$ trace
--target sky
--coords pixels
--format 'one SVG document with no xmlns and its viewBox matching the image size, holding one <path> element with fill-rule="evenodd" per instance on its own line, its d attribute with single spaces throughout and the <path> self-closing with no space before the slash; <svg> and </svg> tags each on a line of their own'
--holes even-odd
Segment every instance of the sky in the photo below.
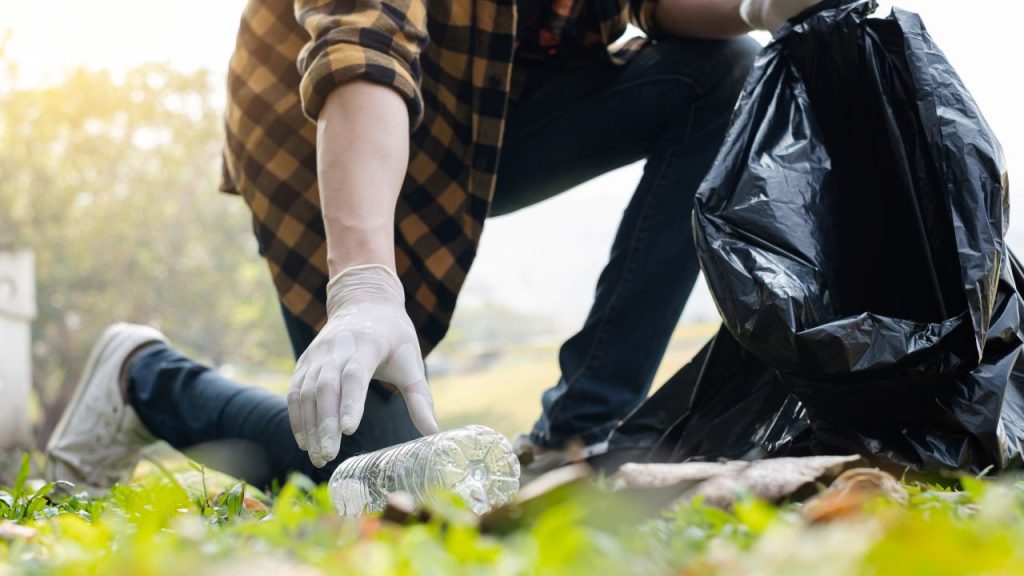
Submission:
<svg viewBox="0 0 1024 576">
<path fill-rule="evenodd" d="M 58 80 L 63 73 L 77 65 L 120 70 L 145 62 L 164 61 L 185 69 L 202 68 L 225 70 L 244 0 L 177 0 L 168 3 L 149 0 L 49 0 L 45 2 L 6 0 L 0 3 L 0 33 L 10 30 L 9 55 L 19 62 L 23 78 L 30 84 Z M 532 313 L 558 318 L 565 330 L 576 328 L 584 318 L 619 219 L 643 168 L 639 163 L 602 176 L 538 206 L 488 221 L 477 261 L 468 279 L 461 306 L 494 302 Z M 1017 174 L 1024 174 L 1024 48 L 1020 41 L 1024 4 L 1005 0 L 904 0 L 894 4 L 922 15 L 925 24 L 967 85 L 1003 144 L 1013 189 Z M 717 316 L 707 290 L 700 284 L 683 316 L 686 321 L 714 320 Z M 1024 224 L 1016 225 L 1024 215 L 1024 204 L 1016 204 L 1019 194 L 1012 191 L 1010 245 L 1024 250 Z M 883 2 L 879 14 L 887 14 L 890 3 Z"/>
</svg>

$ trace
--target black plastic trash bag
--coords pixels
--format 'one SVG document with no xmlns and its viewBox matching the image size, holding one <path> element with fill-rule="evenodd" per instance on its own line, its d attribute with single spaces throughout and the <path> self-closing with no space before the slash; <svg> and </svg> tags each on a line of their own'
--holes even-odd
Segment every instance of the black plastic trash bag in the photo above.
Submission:
<svg viewBox="0 0 1024 576">
<path fill-rule="evenodd" d="M 967 90 L 915 14 L 897 10 L 887 18 L 869 18 L 874 2 L 832 0 L 789 23 L 761 53 L 742 94 L 721 152 L 697 195 L 694 231 L 700 261 L 725 327 L 693 361 L 619 427 L 610 438 L 613 459 L 676 460 L 824 452 L 856 452 L 920 470 L 1005 468 L 1020 465 L 1024 424 L 1024 359 L 1022 353 L 1024 306 L 1017 288 L 1024 278 L 1003 240 L 1008 224 L 1008 182 L 999 145 Z"/>
</svg>

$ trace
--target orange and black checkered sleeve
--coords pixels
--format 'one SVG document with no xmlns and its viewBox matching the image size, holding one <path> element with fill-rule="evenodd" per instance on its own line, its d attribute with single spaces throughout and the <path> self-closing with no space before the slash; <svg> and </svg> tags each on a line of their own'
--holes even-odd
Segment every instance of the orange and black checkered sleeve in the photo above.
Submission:
<svg viewBox="0 0 1024 576">
<path fill-rule="evenodd" d="M 408 105 L 412 127 L 417 126 L 422 117 L 423 105 L 420 89 L 421 70 L 419 56 L 428 41 L 425 0 L 295 0 L 295 11 L 297 19 L 310 35 L 310 40 L 303 49 L 297 62 L 302 78 L 300 88 L 303 110 L 310 119 L 316 120 L 328 95 L 340 84 L 355 80 L 365 80 L 392 87 L 404 98 Z"/>
</svg>

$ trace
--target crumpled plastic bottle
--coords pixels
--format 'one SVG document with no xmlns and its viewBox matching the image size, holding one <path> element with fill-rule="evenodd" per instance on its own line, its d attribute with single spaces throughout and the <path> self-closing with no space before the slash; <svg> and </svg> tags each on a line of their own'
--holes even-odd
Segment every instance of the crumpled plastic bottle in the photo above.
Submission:
<svg viewBox="0 0 1024 576">
<path fill-rule="evenodd" d="M 487 427 L 472 425 L 421 438 L 374 452 L 352 457 L 340 464 L 332 475 L 328 486 L 331 499 L 339 513 L 344 516 L 354 516 L 383 510 L 388 494 L 401 491 L 410 494 L 417 505 L 434 502 L 436 497 L 449 491 L 461 497 L 473 512 L 481 514 L 509 501 L 518 491 L 520 466 L 509 442 L 503 435 Z"/>
</svg>

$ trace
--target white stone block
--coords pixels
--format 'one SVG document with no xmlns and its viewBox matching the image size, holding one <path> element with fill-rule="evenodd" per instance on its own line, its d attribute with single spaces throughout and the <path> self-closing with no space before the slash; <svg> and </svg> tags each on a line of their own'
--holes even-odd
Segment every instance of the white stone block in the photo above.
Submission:
<svg viewBox="0 0 1024 576">
<path fill-rule="evenodd" d="M 33 254 L 26 252 L 0 252 L 0 450 L 7 448 L 21 448 L 29 446 L 31 438 L 31 427 L 28 410 L 30 393 L 32 385 L 31 359 L 31 324 L 36 316 L 36 304 Z"/>
</svg>

